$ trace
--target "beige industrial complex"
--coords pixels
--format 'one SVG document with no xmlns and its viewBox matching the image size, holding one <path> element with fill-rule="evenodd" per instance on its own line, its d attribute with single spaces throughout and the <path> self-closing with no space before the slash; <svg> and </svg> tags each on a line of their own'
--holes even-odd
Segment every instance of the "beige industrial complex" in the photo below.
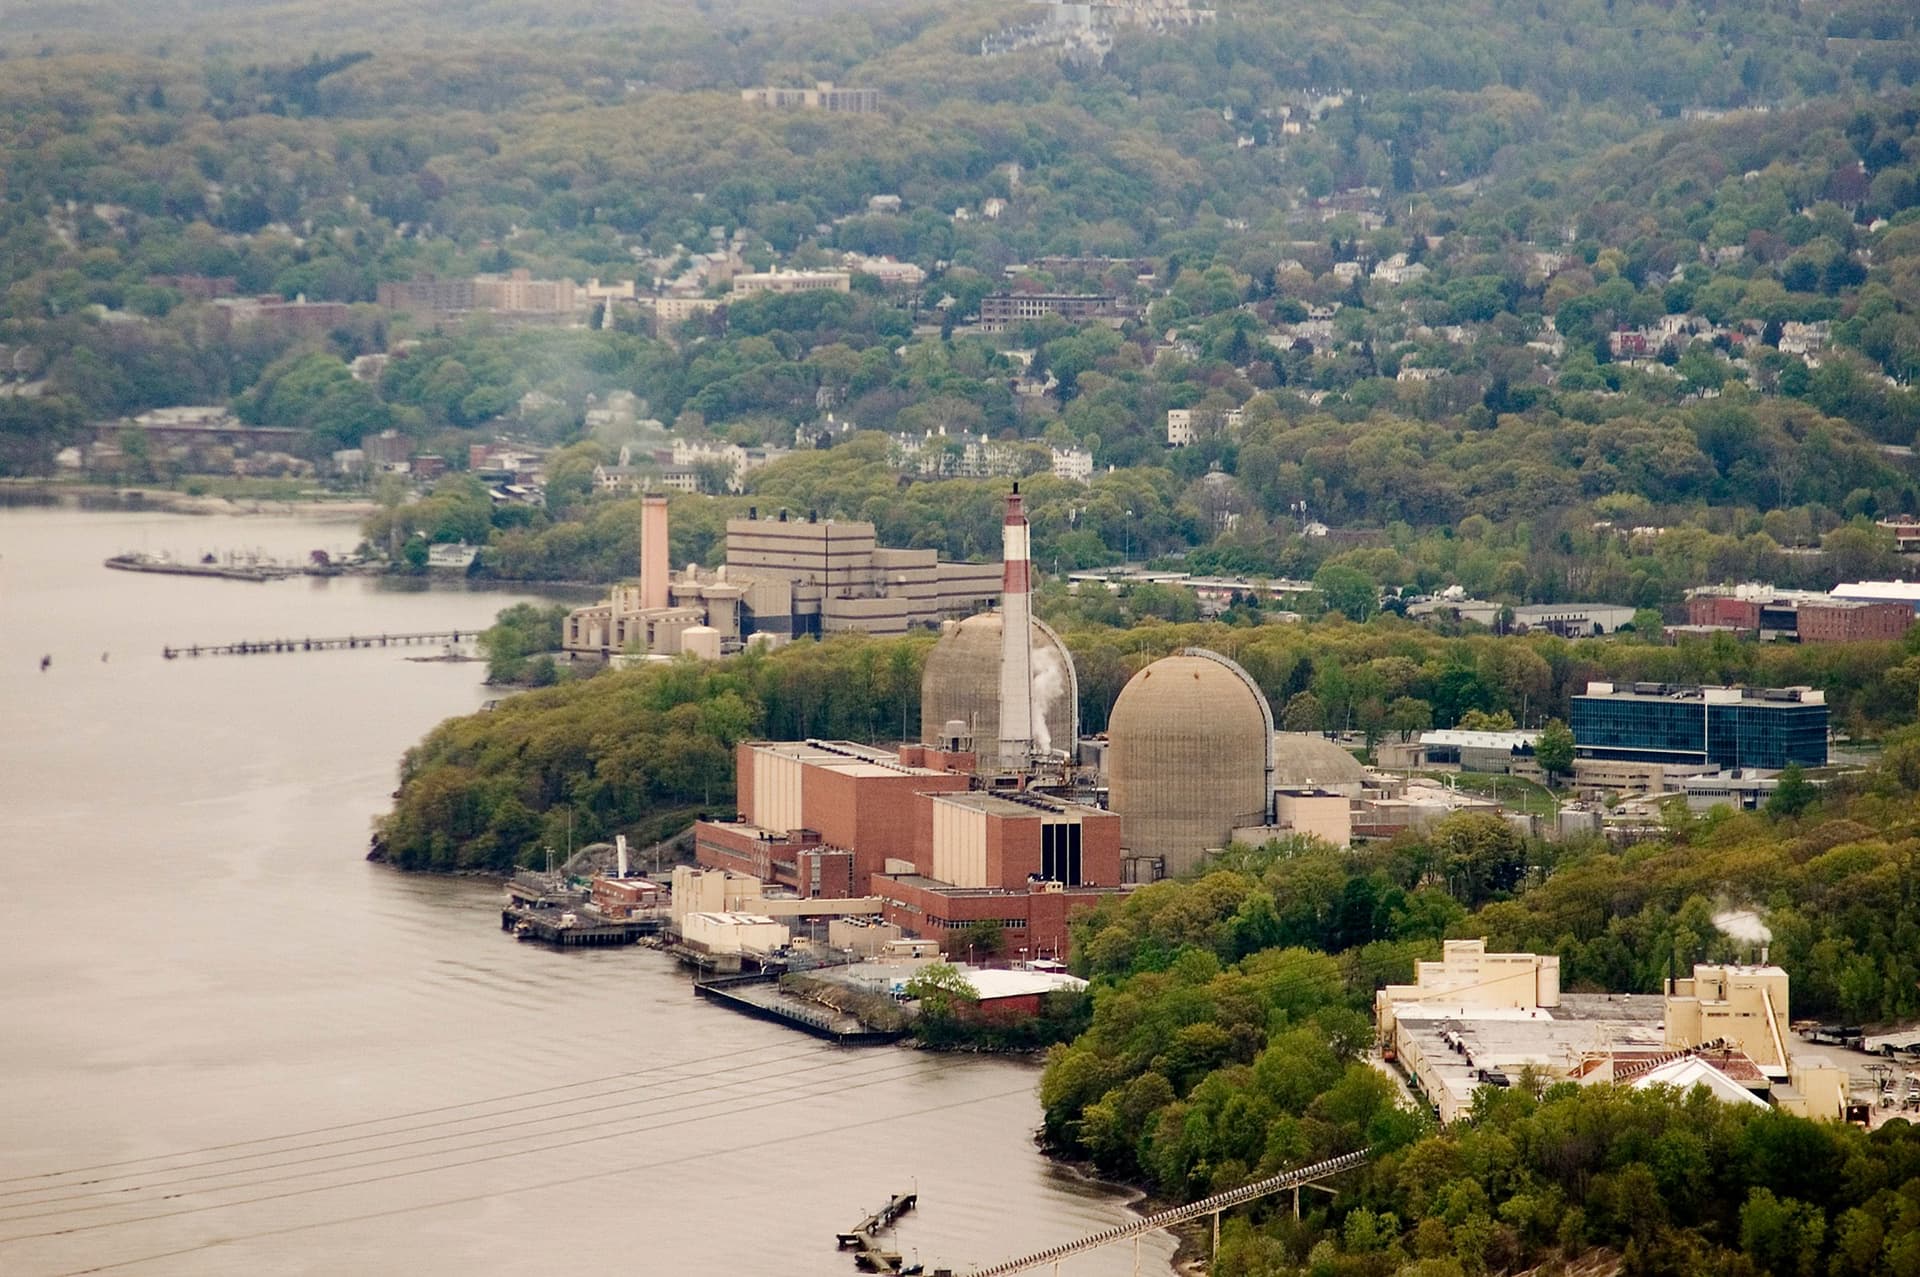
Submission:
<svg viewBox="0 0 1920 1277">
<path fill-rule="evenodd" d="M 1793 1051 L 1788 1028 L 1788 974 L 1773 965 L 1696 965 L 1690 978 L 1668 980 L 1663 994 L 1562 993 L 1558 957 L 1525 953 L 1488 953 L 1483 940 L 1448 940 L 1441 961 L 1418 963 L 1414 984 L 1385 986 L 1376 994 L 1376 1019 L 1383 1050 L 1444 1122 L 1469 1114 L 1480 1088 L 1512 1086 L 1523 1069 L 1550 1080 L 1631 1084 L 1702 1084 L 1730 1098 L 1738 1094 L 1800 1116 L 1837 1119 L 1844 1115 L 1849 1089 L 1847 1073 L 1818 1055 Z"/>
<path fill-rule="evenodd" d="M 898 550 L 879 547 L 872 523 L 757 513 L 727 521 L 726 564 L 711 570 L 690 566 L 678 574 L 669 569 L 667 497 L 652 493 L 644 498 L 640 580 L 616 586 L 601 603 L 570 612 L 563 631 L 563 648 L 570 653 L 609 656 L 628 652 L 670 657 L 685 650 L 707 658 L 734 651 L 758 634 L 777 642 L 797 637 L 847 631 L 896 635 L 993 606 L 1000 594 L 1001 565 L 942 562 L 934 550 Z"/>
</svg>

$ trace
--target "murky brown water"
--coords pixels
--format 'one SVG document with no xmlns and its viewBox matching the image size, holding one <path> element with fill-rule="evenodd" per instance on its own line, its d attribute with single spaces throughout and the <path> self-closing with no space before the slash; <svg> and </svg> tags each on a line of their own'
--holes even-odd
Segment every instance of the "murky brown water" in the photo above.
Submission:
<svg viewBox="0 0 1920 1277">
<path fill-rule="evenodd" d="M 1031 1148 L 1037 1070 L 1016 1062 L 837 1049 L 695 1000 L 671 963 L 646 950 L 556 955 L 504 937 L 493 885 L 402 876 L 362 862 L 370 820 L 385 805 L 399 755 L 435 722 L 488 700 L 477 665 L 408 663 L 400 650 L 162 661 L 163 644 L 480 626 L 516 594 L 396 590 L 366 578 L 248 584 L 109 572 L 99 561 L 123 550 L 261 549 L 285 557 L 352 545 L 351 523 L 0 509 L 0 1273 L 550 1273 L 581 1265 L 644 1274 L 769 1274 L 837 1277 L 854 1271 L 831 1237 L 893 1192 L 917 1185 L 924 1202 L 892 1239 L 911 1256 L 964 1268 L 1077 1236 L 1126 1218 L 1117 1197 L 1053 1168 Z M 1131 1273 L 1131 1249 L 1109 1249 L 1062 1266 L 1071 1275 Z M 1153 1239 L 1146 1271 L 1166 1273 L 1170 1242 Z"/>
</svg>

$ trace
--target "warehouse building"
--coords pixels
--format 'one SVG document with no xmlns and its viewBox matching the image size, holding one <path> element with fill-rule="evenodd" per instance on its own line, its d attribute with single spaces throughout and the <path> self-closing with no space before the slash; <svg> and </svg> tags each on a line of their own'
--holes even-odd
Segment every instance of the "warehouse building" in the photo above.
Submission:
<svg viewBox="0 0 1920 1277">
<path fill-rule="evenodd" d="M 1832 598 L 1878 602 L 1889 602 L 1901 604 L 1920 614 L 1920 582 L 1909 582 L 1897 579 L 1892 581 L 1863 581 L 1842 583 L 1834 587 L 1830 594 Z"/>
<path fill-rule="evenodd" d="M 1570 638 L 1591 637 L 1613 633 L 1633 622 L 1635 612 L 1633 608 L 1618 605 L 1564 603 L 1519 606 L 1513 609 L 1514 625 L 1529 630 L 1539 630 Z"/>
<path fill-rule="evenodd" d="M 1419 738 L 1416 761 L 1399 765 L 1415 767 L 1426 766 L 1458 769 L 1465 772 L 1521 775 L 1538 780 L 1544 775 L 1533 757 L 1540 733 L 1531 731 L 1494 731 L 1459 729 L 1442 729 L 1423 732 Z"/>
</svg>

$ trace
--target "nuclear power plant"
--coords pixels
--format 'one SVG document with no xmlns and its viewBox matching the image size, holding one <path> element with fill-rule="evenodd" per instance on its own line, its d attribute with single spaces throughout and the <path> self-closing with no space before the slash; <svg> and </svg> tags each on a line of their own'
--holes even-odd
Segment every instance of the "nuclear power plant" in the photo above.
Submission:
<svg viewBox="0 0 1920 1277">
<path fill-rule="evenodd" d="M 1275 732 L 1271 706 L 1257 682 L 1232 660 L 1194 647 L 1140 669 L 1116 700 L 1105 739 L 1080 739 L 1078 683 L 1070 653 L 1057 634 L 1032 616 L 1029 529 L 1017 484 L 1004 512 L 998 610 L 947 623 L 923 670 L 921 740 L 885 748 L 845 741 L 743 742 L 737 747 L 738 819 L 696 824 L 695 854 L 702 867 L 748 874 L 813 900 L 865 899 L 908 936 L 958 944 L 958 933 L 988 922 L 1005 934 L 1008 956 L 1063 957 L 1071 914 L 1142 883 L 1192 870 L 1235 839 L 1258 842 L 1292 829 L 1345 845 L 1350 833 L 1349 803 L 1366 774 L 1354 757 L 1324 739 Z"/>
</svg>

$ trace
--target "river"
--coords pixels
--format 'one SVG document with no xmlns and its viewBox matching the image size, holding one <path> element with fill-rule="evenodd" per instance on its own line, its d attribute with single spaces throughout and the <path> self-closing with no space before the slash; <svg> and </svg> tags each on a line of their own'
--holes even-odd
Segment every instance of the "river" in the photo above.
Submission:
<svg viewBox="0 0 1920 1277">
<path fill-rule="evenodd" d="M 1026 1062 L 833 1047 L 697 1000 L 668 958 L 644 949 L 561 954 L 518 944 L 499 931 L 496 885 L 403 875 L 363 861 L 371 822 L 387 804 L 400 754 L 436 722 L 489 700 L 479 664 L 408 662 L 415 648 L 162 660 L 161 647 L 271 637 L 474 628 L 523 595 L 346 578 L 247 583 L 107 571 L 100 561 L 117 552 L 257 549 L 284 559 L 353 545 L 351 522 L 0 507 L 0 862 L 6 873 L 0 997 L 0 1271 L 16 1276 L 78 1272 L 532 1274 L 609 1264 L 634 1273 L 845 1277 L 854 1267 L 832 1238 L 892 1192 L 917 1187 L 923 1203 L 890 1238 L 908 1257 L 963 1270 L 1125 1221 L 1122 1197 L 1051 1164 L 1034 1150 L 1038 1070 Z M 1133 1272 L 1131 1247 L 1112 1247 L 1066 1263 L 1070 1277 Z M 1143 1272 L 1168 1272 L 1171 1241 L 1152 1237 Z"/>
</svg>

